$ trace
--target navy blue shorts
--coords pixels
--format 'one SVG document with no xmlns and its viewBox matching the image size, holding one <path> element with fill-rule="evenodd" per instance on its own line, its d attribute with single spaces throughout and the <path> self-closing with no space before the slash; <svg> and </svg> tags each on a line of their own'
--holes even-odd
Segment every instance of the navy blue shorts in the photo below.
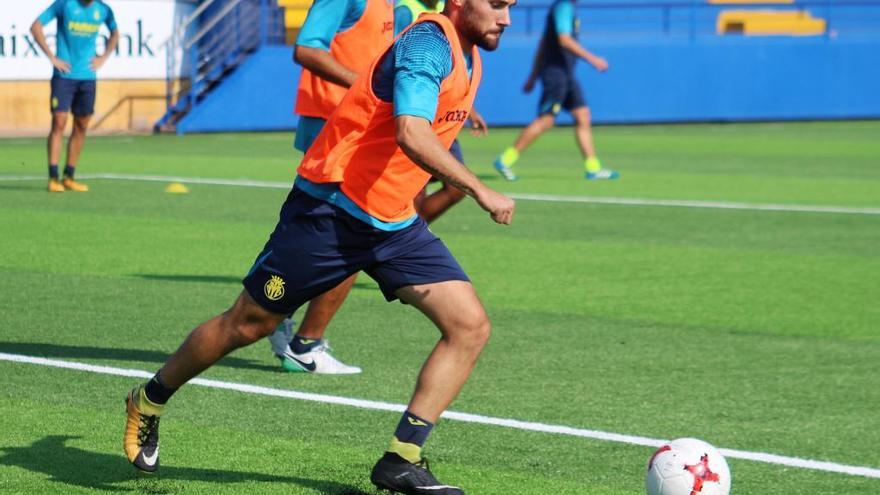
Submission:
<svg viewBox="0 0 880 495">
<path fill-rule="evenodd" d="M 464 159 L 460 144 L 458 139 L 455 139 L 449 149 L 449 151 L 459 162 L 464 163 Z"/>
<path fill-rule="evenodd" d="M 538 116 L 549 114 L 556 115 L 563 109 L 570 112 L 575 109 L 588 106 L 580 86 L 573 75 L 563 70 L 551 69 L 545 69 L 541 75 L 542 87 L 542 93 L 539 105 Z"/>
<path fill-rule="evenodd" d="M 51 112 L 71 112 L 76 116 L 89 116 L 94 113 L 94 109 L 96 97 L 96 80 L 83 80 L 67 79 L 55 76 L 51 80 L 51 99 L 50 104 Z"/>
<path fill-rule="evenodd" d="M 263 308 L 277 314 L 290 314 L 311 299 L 335 287 L 352 274 L 363 271 L 377 281 L 386 299 L 391 302 L 396 299 L 395 291 L 406 286 L 457 280 L 469 281 L 468 277 L 441 240 L 428 230 L 426 222 L 420 218 L 408 227 L 395 231 L 386 231 L 374 228 L 332 204 L 314 198 L 294 186 L 281 210 L 278 224 L 243 282 L 245 290 Z"/>
</svg>

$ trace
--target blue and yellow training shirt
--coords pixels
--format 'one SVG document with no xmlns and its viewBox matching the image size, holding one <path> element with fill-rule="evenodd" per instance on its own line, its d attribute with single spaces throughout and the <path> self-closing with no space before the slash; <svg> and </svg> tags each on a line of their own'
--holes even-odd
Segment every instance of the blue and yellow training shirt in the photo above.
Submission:
<svg viewBox="0 0 880 495">
<path fill-rule="evenodd" d="M 96 80 L 96 73 L 91 67 L 91 61 L 96 55 L 96 41 L 101 25 L 106 25 L 111 32 L 117 30 L 117 25 L 112 9 L 100 0 L 94 0 L 87 2 L 80 0 L 57 0 L 38 17 L 38 21 L 44 26 L 57 18 L 57 41 L 56 56 L 70 64 L 71 71 L 65 74 L 55 69 L 54 76 L 68 79 L 85 80 Z"/>
</svg>

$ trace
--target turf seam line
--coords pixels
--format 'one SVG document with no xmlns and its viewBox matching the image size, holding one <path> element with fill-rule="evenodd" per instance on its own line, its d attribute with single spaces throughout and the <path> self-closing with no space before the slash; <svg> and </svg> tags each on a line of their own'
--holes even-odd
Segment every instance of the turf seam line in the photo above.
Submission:
<svg viewBox="0 0 880 495">
<path fill-rule="evenodd" d="M 519 200 L 550 202 L 634 206 L 673 207 L 732 210 L 768 211 L 787 212 L 870 215 L 880 215 L 880 208 L 784 204 L 752 203 L 717 201 L 652 199 L 635 198 L 557 195 L 530 193 L 504 193 L 509 197 Z M 196 178 L 191 177 L 148 175 L 99 173 L 100 174 L 81 174 L 81 179 L 146 181 L 150 182 L 176 182 L 192 184 L 283 189 L 289 189 L 292 183 L 236 179 Z M 0 181 L 16 181 L 45 180 L 45 176 L 27 175 L 0 175 Z"/>
<path fill-rule="evenodd" d="M 658 447 L 664 444 L 665 440 L 556 425 L 450 411 L 445 411 L 441 417 L 449 420 L 503 427 L 520 430 L 556 434 L 649 447 Z M 194 378 L 189 384 L 253 394 L 329 404 L 349 406 L 363 409 L 396 412 L 404 412 L 406 405 L 304 392 L 199 378 Z M 880 469 L 799 458 L 766 453 L 722 448 L 720 452 L 726 457 L 806 469 L 880 479 Z M 30 364 L 110 375 L 150 379 L 154 373 L 141 370 L 119 368 L 0 352 L 0 361 Z"/>
</svg>

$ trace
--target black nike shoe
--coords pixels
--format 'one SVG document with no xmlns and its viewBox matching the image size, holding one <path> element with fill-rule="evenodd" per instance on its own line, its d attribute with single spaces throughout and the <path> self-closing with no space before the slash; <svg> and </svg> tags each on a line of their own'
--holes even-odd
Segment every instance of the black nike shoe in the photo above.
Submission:
<svg viewBox="0 0 880 495">
<path fill-rule="evenodd" d="M 464 491 L 460 488 L 440 483 L 430 472 L 427 460 L 423 459 L 415 464 L 409 462 L 395 453 L 386 452 L 373 468 L 371 475 L 371 481 L 377 488 L 408 495 L 464 495 Z"/>
</svg>

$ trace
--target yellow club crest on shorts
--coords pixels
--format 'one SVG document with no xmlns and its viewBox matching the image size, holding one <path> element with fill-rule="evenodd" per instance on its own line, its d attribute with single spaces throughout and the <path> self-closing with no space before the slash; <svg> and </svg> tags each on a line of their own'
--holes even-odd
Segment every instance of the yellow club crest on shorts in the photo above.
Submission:
<svg viewBox="0 0 880 495">
<path fill-rule="evenodd" d="M 51 105 L 53 110 L 58 107 L 59 103 L 59 101 L 57 97 L 52 97 L 51 101 Z"/>
<path fill-rule="evenodd" d="M 285 281 L 280 277 L 273 274 L 264 286 L 264 293 L 269 300 L 276 301 L 282 298 L 285 292 L 285 287 L 284 289 Z"/>
<path fill-rule="evenodd" d="M 557 114 L 561 111 L 562 107 L 563 106 L 559 103 L 555 103 L 552 108 L 552 112 L 553 114 Z"/>
</svg>

